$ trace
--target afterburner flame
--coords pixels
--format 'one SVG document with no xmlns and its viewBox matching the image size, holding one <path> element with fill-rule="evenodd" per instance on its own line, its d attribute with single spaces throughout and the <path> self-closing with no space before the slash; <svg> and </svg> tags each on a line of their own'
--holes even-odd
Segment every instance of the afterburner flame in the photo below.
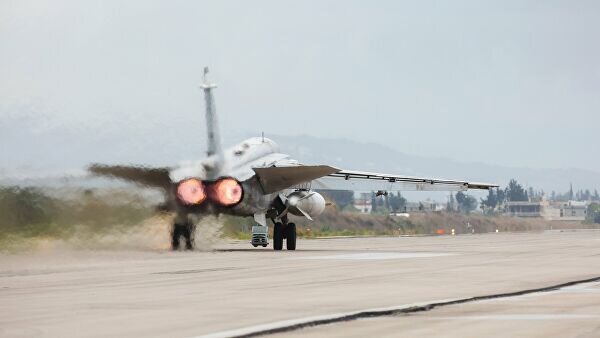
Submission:
<svg viewBox="0 0 600 338">
<path fill-rule="evenodd" d="M 179 183 L 177 190 L 177 195 L 181 202 L 188 205 L 196 205 L 202 203 L 206 199 L 206 195 L 203 182 L 199 180 L 194 178 L 190 178 Z"/>
<path fill-rule="evenodd" d="M 239 182 L 232 178 L 222 178 L 214 183 L 212 191 L 211 198 L 216 202 L 223 206 L 232 206 L 238 203 L 242 200 L 243 196 L 243 190 Z"/>
</svg>

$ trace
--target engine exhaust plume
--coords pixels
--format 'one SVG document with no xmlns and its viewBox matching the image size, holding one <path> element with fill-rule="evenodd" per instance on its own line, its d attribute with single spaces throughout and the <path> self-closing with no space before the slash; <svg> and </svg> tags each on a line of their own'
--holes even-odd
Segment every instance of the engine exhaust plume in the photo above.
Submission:
<svg viewBox="0 0 600 338">
<path fill-rule="evenodd" d="M 215 202 L 222 206 L 228 207 L 233 206 L 237 204 L 242 200 L 243 196 L 243 189 L 239 182 L 232 178 L 222 178 L 215 182 L 212 187 L 211 192 L 211 199 Z"/>
<path fill-rule="evenodd" d="M 203 182 L 199 180 L 194 178 L 190 178 L 179 183 L 177 189 L 177 196 L 181 202 L 187 205 L 196 205 L 201 204 L 205 200 L 207 196 L 205 190 Z"/>
</svg>

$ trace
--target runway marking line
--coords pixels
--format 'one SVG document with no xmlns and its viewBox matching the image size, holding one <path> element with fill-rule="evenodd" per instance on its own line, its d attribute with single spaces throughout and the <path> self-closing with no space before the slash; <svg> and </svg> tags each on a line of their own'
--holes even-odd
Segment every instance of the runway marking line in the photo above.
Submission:
<svg viewBox="0 0 600 338">
<path fill-rule="evenodd" d="M 225 267 L 223 268 L 219 268 L 197 269 L 183 270 L 169 271 L 155 272 L 151 274 L 176 274 L 174 275 L 181 274 L 189 274 L 198 273 L 211 272 L 222 271 L 239 270 L 244 268 L 238 267 Z"/>
<path fill-rule="evenodd" d="M 583 319 L 595 319 L 600 318 L 600 316 L 596 315 L 563 314 L 547 314 L 543 313 L 541 314 L 513 314 L 491 315 L 467 316 L 437 316 L 429 319 L 432 320 L 452 320 L 475 321 L 479 321 L 483 320 L 488 321 L 492 320 L 501 321 L 510 321 L 521 320 L 530 321 L 535 320 L 535 321 L 558 320 Z"/>
<path fill-rule="evenodd" d="M 418 252 L 408 252 L 404 253 L 394 252 L 366 252 L 364 253 L 354 253 L 348 254 L 328 255 L 298 257 L 296 257 L 290 259 L 304 260 L 381 260 L 398 259 L 421 258 L 425 258 L 449 256 L 455 255 L 457 254 L 452 253 Z"/>
<path fill-rule="evenodd" d="M 587 283 L 600 282 L 600 277 L 586 279 L 573 281 L 546 287 L 504 293 L 464 298 L 448 299 L 429 302 L 422 302 L 390 307 L 361 310 L 352 312 L 340 313 L 286 320 L 272 323 L 261 324 L 232 330 L 217 332 L 195 337 L 198 338 L 240 338 L 255 337 L 294 331 L 304 328 L 330 324 L 351 321 L 366 318 L 382 317 L 429 311 L 435 308 L 440 307 L 493 299 L 502 298 L 507 298 L 536 293 L 557 291 L 561 289 Z"/>
</svg>

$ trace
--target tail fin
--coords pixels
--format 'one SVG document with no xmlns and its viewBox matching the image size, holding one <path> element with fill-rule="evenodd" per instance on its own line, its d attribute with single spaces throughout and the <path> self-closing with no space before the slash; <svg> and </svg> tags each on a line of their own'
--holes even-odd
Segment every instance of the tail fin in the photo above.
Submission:
<svg viewBox="0 0 600 338">
<path fill-rule="evenodd" d="M 201 87 L 204 91 L 206 108 L 206 118 L 207 128 L 208 144 L 207 155 L 210 156 L 216 155 L 216 159 L 212 168 L 208 170 L 209 179 L 216 179 L 220 174 L 220 172 L 224 164 L 224 157 L 220 141 L 216 112 L 212 90 L 217 87 L 216 84 L 210 83 L 208 82 L 207 75 L 209 71 L 208 67 L 204 67 L 204 78 Z"/>
</svg>

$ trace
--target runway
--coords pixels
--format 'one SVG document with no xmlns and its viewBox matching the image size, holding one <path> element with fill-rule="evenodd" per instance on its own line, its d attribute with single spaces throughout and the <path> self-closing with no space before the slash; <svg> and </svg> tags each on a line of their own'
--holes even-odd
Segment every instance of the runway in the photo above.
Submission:
<svg viewBox="0 0 600 338">
<path fill-rule="evenodd" d="M 86 337 L 115 336 L 175 337 L 220 336 L 260 333 L 290 324 L 376 309 L 392 309 L 537 289 L 600 277 L 600 232 L 576 231 L 521 234 L 494 234 L 457 236 L 299 240 L 297 252 L 275 252 L 270 249 L 252 248 L 246 242 L 232 241 L 215 244 L 214 249 L 206 252 L 57 250 L 24 254 L 0 255 L 0 336 L 14 337 L 29 336 L 82 336 Z M 302 336 L 328 337 L 401 336 L 545 336 L 550 335 L 591 337 L 600 335 L 600 285 L 586 282 L 555 290 L 488 300 L 484 299 L 449 305 L 418 312 L 345 321 L 277 333 L 273 337 Z"/>
<path fill-rule="evenodd" d="M 471 302 L 428 310 L 404 313 L 390 316 L 374 317 L 321 326 L 317 326 L 273 335 L 270 337 L 330 337 L 334 336 L 359 337 L 371 336 L 380 337 L 470 337 L 474 336 L 497 337 L 600 337 L 600 283 L 593 282 L 564 288 L 554 291 L 545 291 L 519 296 Z"/>
</svg>

